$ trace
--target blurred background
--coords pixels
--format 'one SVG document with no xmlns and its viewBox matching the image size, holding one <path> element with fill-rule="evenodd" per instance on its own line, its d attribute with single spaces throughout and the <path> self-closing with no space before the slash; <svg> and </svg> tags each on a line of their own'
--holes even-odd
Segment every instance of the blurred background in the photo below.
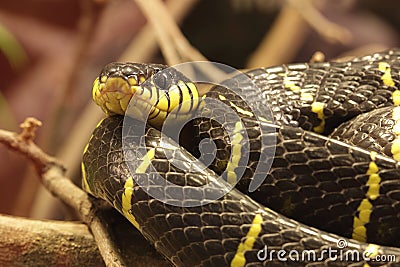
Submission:
<svg viewBox="0 0 400 267">
<path fill-rule="evenodd" d="M 68 175 L 80 185 L 80 162 L 83 149 L 102 114 L 91 102 L 91 87 L 94 79 L 104 65 L 112 61 L 130 61 L 168 63 L 158 47 L 160 43 L 144 12 L 133 0 L 22 0 L 20 1 L 0 1 L 0 129 L 18 131 L 18 125 L 28 116 L 34 116 L 44 123 L 37 133 L 36 142 L 45 152 L 60 159 L 68 169 Z M 400 19 L 400 2 L 393 0 L 373 0 L 369 1 L 349 0 L 307 0 L 301 1 L 291 0 L 166 0 L 167 15 L 173 17 L 189 43 L 209 60 L 226 64 L 241 69 L 295 62 L 308 62 L 316 51 L 321 51 L 327 60 L 345 56 L 356 56 L 379 51 L 399 45 Z M 0 213 L 37 218 L 64 219 L 64 208 L 42 188 L 36 172 L 26 159 L 0 145 Z M 155 14 L 153 18 L 163 26 L 163 20 Z M 193 59 L 183 54 L 181 61 Z"/>
</svg>

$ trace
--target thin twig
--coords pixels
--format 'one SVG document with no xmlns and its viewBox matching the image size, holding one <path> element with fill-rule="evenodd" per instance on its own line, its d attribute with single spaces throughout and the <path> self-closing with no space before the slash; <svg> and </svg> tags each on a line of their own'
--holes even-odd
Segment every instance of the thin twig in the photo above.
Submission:
<svg viewBox="0 0 400 267">
<path fill-rule="evenodd" d="M 137 0 L 135 1 L 151 24 L 156 34 L 157 39 L 164 56 L 168 64 L 171 65 L 177 64 L 181 62 L 181 57 L 178 52 L 175 48 L 174 43 L 170 38 L 169 32 L 165 30 L 166 25 L 170 25 L 170 18 L 165 11 L 159 9 L 163 9 L 163 4 L 155 0 L 147 1 L 149 0 Z"/>
<path fill-rule="evenodd" d="M 263 67 L 281 64 L 290 61 L 299 50 L 303 43 L 309 30 L 308 26 L 300 16 L 297 11 L 293 9 L 290 5 L 284 5 L 271 29 L 266 34 L 256 50 L 250 57 L 246 65 L 247 68 L 252 68 Z"/>
<path fill-rule="evenodd" d="M 63 166 L 54 158 L 44 153 L 40 148 L 35 145 L 32 141 L 35 135 L 35 127 L 32 127 L 32 120 L 38 121 L 32 118 L 27 118 L 21 125 L 22 131 L 20 134 L 0 129 L 0 142 L 4 144 L 10 148 L 19 152 L 25 155 L 29 155 L 30 159 L 34 164 L 40 175 L 45 171 L 47 167 L 54 166 L 61 170 L 64 170 Z"/>
<path fill-rule="evenodd" d="M 35 131 L 36 127 L 32 127 L 33 118 L 28 118 L 21 126 L 23 130 L 20 134 L 3 130 L 0 130 L 0 142 L 23 155 L 33 162 L 44 186 L 55 196 L 78 212 L 82 216 L 82 220 L 91 228 L 95 239 L 99 246 L 100 252 L 107 266 L 125 266 L 113 243 L 111 242 L 112 238 L 109 235 L 108 231 L 99 216 L 100 212 L 91 198 L 82 190 L 73 184 L 65 175 L 65 169 L 61 163 L 55 158 L 48 155 L 35 144 L 32 139 L 35 135 Z M 24 138 L 29 135 L 31 138 Z"/>
<path fill-rule="evenodd" d="M 188 61 L 197 61 L 208 62 L 207 58 L 200 53 L 195 47 L 193 47 L 180 30 L 173 18 L 169 13 L 164 3 L 159 0 L 135 0 L 135 1 L 142 11 L 154 29 L 159 45 L 167 63 L 167 64 L 171 66 Z M 226 73 L 222 71 L 213 64 L 197 64 L 195 67 L 197 71 L 200 71 L 211 81 L 217 82 L 223 80 L 223 77 L 226 77 Z"/>
<path fill-rule="evenodd" d="M 155 54 L 157 46 L 156 35 L 151 24 L 146 24 L 136 36 L 132 42 L 127 48 L 122 55 L 119 60 L 122 61 L 128 61 L 145 62 L 149 61 L 151 57 Z M 168 13 L 172 18 L 173 21 L 180 23 L 198 1 L 199 0 L 187 0 L 183 1 L 179 0 L 169 0 L 165 2 Z"/>
<path fill-rule="evenodd" d="M 347 44 L 352 41 L 352 36 L 351 32 L 347 29 L 335 23 L 330 21 L 320 13 L 320 11 L 312 4 L 311 0 L 304 1 L 292 0 L 286 0 L 288 4 L 295 8 L 305 21 L 316 31 L 323 37 L 328 41 L 334 43 Z"/>
<path fill-rule="evenodd" d="M 134 0 L 136 2 L 151 24 L 155 31 L 161 48 L 168 64 L 172 65 L 180 63 L 184 61 L 208 61 L 198 50 L 193 47 L 185 37 L 168 11 L 164 3 L 159 0 Z"/>
<path fill-rule="evenodd" d="M 311 63 L 320 63 L 325 61 L 325 55 L 324 53 L 320 51 L 316 51 L 312 56 L 309 61 Z"/>
<path fill-rule="evenodd" d="M 41 135 L 38 142 L 45 148 L 52 152 L 58 149 L 51 146 L 59 142 L 57 134 L 59 129 L 63 128 L 63 124 L 67 124 L 70 120 L 71 116 L 77 116 L 72 113 L 65 113 L 65 109 L 74 97 L 76 90 L 75 84 L 81 74 L 83 65 L 90 41 L 96 21 L 97 15 L 94 9 L 94 4 L 92 0 L 83 0 L 79 2 L 82 14 L 79 19 L 78 24 L 78 30 L 76 48 L 72 54 L 71 65 L 68 66 L 65 78 L 61 83 L 55 85 L 58 92 L 49 104 L 47 110 L 49 115 Z M 38 218 L 37 214 L 32 213 L 32 210 L 37 210 L 39 205 L 43 215 L 44 211 L 42 203 L 38 203 L 38 193 L 42 192 L 36 181 L 31 176 L 29 170 L 24 176 L 22 186 L 21 184 L 22 191 L 18 196 L 13 213 L 20 214 L 22 209 L 26 209 L 27 204 L 31 205 L 32 209 L 29 215 Z M 49 201 L 44 203 L 50 203 Z"/>
<path fill-rule="evenodd" d="M 285 63 L 291 60 L 298 51 L 304 42 L 310 28 L 314 29 L 319 34 L 328 41 L 337 43 L 346 44 L 350 42 L 352 38 L 350 31 L 343 27 L 330 21 L 322 15 L 318 9 L 313 5 L 312 0 L 296 1 L 298 0 L 286 0 L 286 4 L 282 8 L 276 21 L 263 40 L 255 52 L 251 56 L 246 67 L 249 68 L 263 67 Z"/>
</svg>

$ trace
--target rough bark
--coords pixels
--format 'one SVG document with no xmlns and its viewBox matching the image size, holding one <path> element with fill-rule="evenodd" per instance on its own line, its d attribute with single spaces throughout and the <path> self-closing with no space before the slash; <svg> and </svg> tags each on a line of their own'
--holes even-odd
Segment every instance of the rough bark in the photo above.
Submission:
<svg viewBox="0 0 400 267">
<path fill-rule="evenodd" d="M 0 266 L 67 266 L 71 267 L 76 266 L 105 266 L 104 262 L 100 254 L 96 243 L 86 225 L 80 222 L 50 221 L 45 221 L 28 219 L 4 215 L 0 215 Z M 117 243 L 124 261 L 128 267 L 129 266 L 148 266 L 170 266 L 130 224 L 121 216 L 110 209 L 103 211 L 110 219 L 108 223 L 112 232 L 113 242 Z"/>
</svg>

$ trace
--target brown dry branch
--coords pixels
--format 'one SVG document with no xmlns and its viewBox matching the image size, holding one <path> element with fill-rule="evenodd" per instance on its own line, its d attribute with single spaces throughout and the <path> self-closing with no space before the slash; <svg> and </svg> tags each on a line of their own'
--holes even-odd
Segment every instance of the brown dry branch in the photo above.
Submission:
<svg viewBox="0 0 400 267">
<path fill-rule="evenodd" d="M 3 215 L 0 215 L 0 266 L 68 266 L 72 267 L 85 266 L 105 266 L 98 249 L 94 240 L 86 225 L 75 222 L 41 221 Z"/>
<path fill-rule="evenodd" d="M 26 142 L 27 143 L 32 142 L 35 137 L 35 133 L 36 129 L 42 125 L 41 121 L 37 120 L 36 118 L 28 117 L 24 122 L 20 124 L 20 129 L 21 127 L 22 131 L 18 136 L 18 137 L 22 142 Z"/>
<path fill-rule="evenodd" d="M 330 21 L 320 13 L 320 12 L 313 4 L 312 0 L 303 1 L 293 0 L 286 0 L 288 4 L 295 8 L 301 17 L 317 32 L 325 39 L 330 42 L 334 43 L 347 44 L 352 41 L 352 35 L 349 30 L 335 23 Z"/>
<path fill-rule="evenodd" d="M 313 0 L 306 0 L 302 1 L 292 0 L 287 0 L 271 29 L 267 33 L 257 49 L 249 58 L 246 68 L 252 68 L 276 65 L 289 62 L 299 50 L 303 44 L 310 30 L 313 29 L 321 35 L 325 39 L 331 42 L 346 44 L 350 42 L 352 38 L 350 31 L 345 28 L 330 21 L 324 17 L 313 3 Z"/>
<path fill-rule="evenodd" d="M 163 2 L 159 0 L 135 0 L 135 1 L 142 11 L 154 30 L 157 40 L 167 64 L 171 66 L 177 64 L 189 61 L 200 61 L 204 62 L 209 60 L 205 56 L 200 53 L 196 48 L 191 45 L 179 28 L 179 27 Z M 212 81 L 222 81 L 226 76 L 224 72 L 223 72 L 212 64 L 197 64 L 196 69 L 201 72 Z M 209 86 L 204 86 L 205 90 L 209 89 Z M 199 90 L 203 90 L 200 87 Z"/>
<path fill-rule="evenodd" d="M 311 63 L 320 63 L 325 61 L 325 55 L 324 53 L 320 51 L 318 51 L 314 52 L 314 53 L 309 61 Z"/>
<path fill-rule="evenodd" d="M 27 118 L 21 125 L 22 132 L 18 134 L 13 132 L 2 130 L 0 128 L 0 143 L 4 144 L 10 148 L 19 152 L 24 155 L 29 155 L 30 160 L 32 161 L 36 168 L 39 174 L 43 174 L 48 167 L 53 166 L 57 168 L 62 172 L 64 172 L 64 169 L 60 163 L 54 158 L 44 153 L 40 148 L 35 145 L 32 141 L 35 135 L 35 131 L 37 127 L 42 123 L 34 118 Z"/>
<path fill-rule="evenodd" d="M 21 134 L 16 133 L 3 130 L 0 130 L 0 142 L 31 160 L 40 176 L 42 184 L 55 196 L 79 213 L 83 221 L 89 226 L 98 245 L 101 254 L 107 266 L 124 266 L 123 262 L 115 247 L 106 225 L 102 223 L 103 218 L 99 215 L 101 213 L 96 202 L 83 191 L 72 183 L 64 174 L 66 169 L 55 158 L 48 155 L 32 142 L 31 138 L 27 139 L 26 136 L 34 137 L 36 127 L 32 127 L 33 118 L 29 118 L 22 124 L 23 130 Z"/>
<path fill-rule="evenodd" d="M 61 83 L 57 89 L 61 93 L 56 95 L 52 100 L 48 109 L 49 119 L 46 124 L 40 142 L 43 147 L 50 149 L 52 143 L 56 143 L 58 136 L 56 136 L 57 130 L 58 129 L 62 128 L 62 124 L 68 121 L 68 116 L 73 116 L 73 114 L 63 112 L 68 105 L 74 97 L 75 87 L 74 85 L 82 69 L 85 59 L 85 54 L 87 51 L 90 43 L 89 41 L 94 29 L 97 17 L 94 8 L 94 4 L 92 0 L 83 0 L 79 2 L 82 14 L 79 19 L 78 26 L 78 36 L 76 44 L 77 48 L 72 56 L 73 60 L 71 66 L 66 74 L 66 79 Z M 23 183 L 21 187 L 21 192 L 18 196 L 14 210 L 14 213 L 18 214 L 23 209 L 27 206 L 27 202 L 31 203 L 33 200 L 33 206 L 38 202 L 34 198 L 34 193 L 36 196 L 42 192 L 35 181 L 32 181 L 29 171 L 23 179 Z M 34 206 L 32 208 L 33 212 L 38 209 Z M 48 201 L 45 203 L 52 203 Z"/>
<path fill-rule="evenodd" d="M 72 222 L 45 220 L 35 220 L 4 215 L 0 215 L 0 266 L 28 266 L 32 267 L 41 266 L 61 266 L 76 267 L 80 266 L 91 267 L 100 267 L 105 265 L 93 236 L 86 225 L 80 222 Z M 140 261 L 140 266 L 147 267 L 157 266 L 164 267 L 170 266 L 131 225 L 131 224 L 111 208 L 101 210 L 103 217 L 112 218 L 109 223 L 111 234 L 121 250 L 121 255 L 128 266 L 137 266 Z"/>
<path fill-rule="evenodd" d="M 257 48 L 250 57 L 246 66 L 248 68 L 253 68 L 269 66 L 281 64 L 290 61 L 298 51 L 302 45 L 308 32 L 308 28 L 307 25 L 295 9 L 289 5 L 284 5 L 271 29 L 267 33 Z"/>
<path fill-rule="evenodd" d="M 184 61 L 207 61 L 207 59 L 196 49 L 192 46 L 182 33 L 173 18 L 168 11 L 164 3 L 159 0 L 135 0 L 135 1 L 151 24 L 156 34 L 160 47 L 167 62 L 170 65 L 178 64 Z"/>
<path fill-rule="evenodd" d="M 134 39 L 121 56 L 119 60 L 123 61 L 148 62 L 155 53 L 157 48 L 156 36 L 152 26 L 147 23 L 135 37 Z M 198 1 L 199 0 L 187 0 L 183 1 L 179 0 L 167 0 L 165 4 L 167 12 L 171 17 L 171 19 L 177 23 L 180 23 Z"/>
</svg>

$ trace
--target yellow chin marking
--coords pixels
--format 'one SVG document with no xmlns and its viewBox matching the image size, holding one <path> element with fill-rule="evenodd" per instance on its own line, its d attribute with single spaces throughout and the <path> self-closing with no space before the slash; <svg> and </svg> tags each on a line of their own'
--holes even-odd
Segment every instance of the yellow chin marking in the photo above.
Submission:
<svg viewBox="0 0 400 267">
<path fill-rule="evenodd" d="M 129 79 L 128 77 L 129 84 L 132 86 L 136 86 L 138 83 L 136 79 L 132 77 L 130 77 Z"/>
<path fill-rule="evenodd" d="M 124 115 L 126 111 L 127 107 L 132 96 L 138 90 L 137 86 L 130 86 L 123 78 L 117 77 L 111 77 L 107 79 L 107 77 L 101 77 L 100 80 L 96 78 L 93 84 L 92 92 L 92 96 L 95 103 L 100 106 L 107 115 L 112 114 L 119 114 Z"/>
<path fill-rule="evenodd" d="M 140 74 L 139 79 L 140 84 L 144 83 L 146 80 L 146 79 L 142 74 L 141 76 Z"/>
<path fill-rule="evenodd" d="M 98 77 L 94 80 L 92 88 L 92 98 L 97 104 L 96 100 L 97 102 L 97 100 L 100 96 L 100 90 L 101 92 L 100 86 L 100 82 Z"/>
</svg>

